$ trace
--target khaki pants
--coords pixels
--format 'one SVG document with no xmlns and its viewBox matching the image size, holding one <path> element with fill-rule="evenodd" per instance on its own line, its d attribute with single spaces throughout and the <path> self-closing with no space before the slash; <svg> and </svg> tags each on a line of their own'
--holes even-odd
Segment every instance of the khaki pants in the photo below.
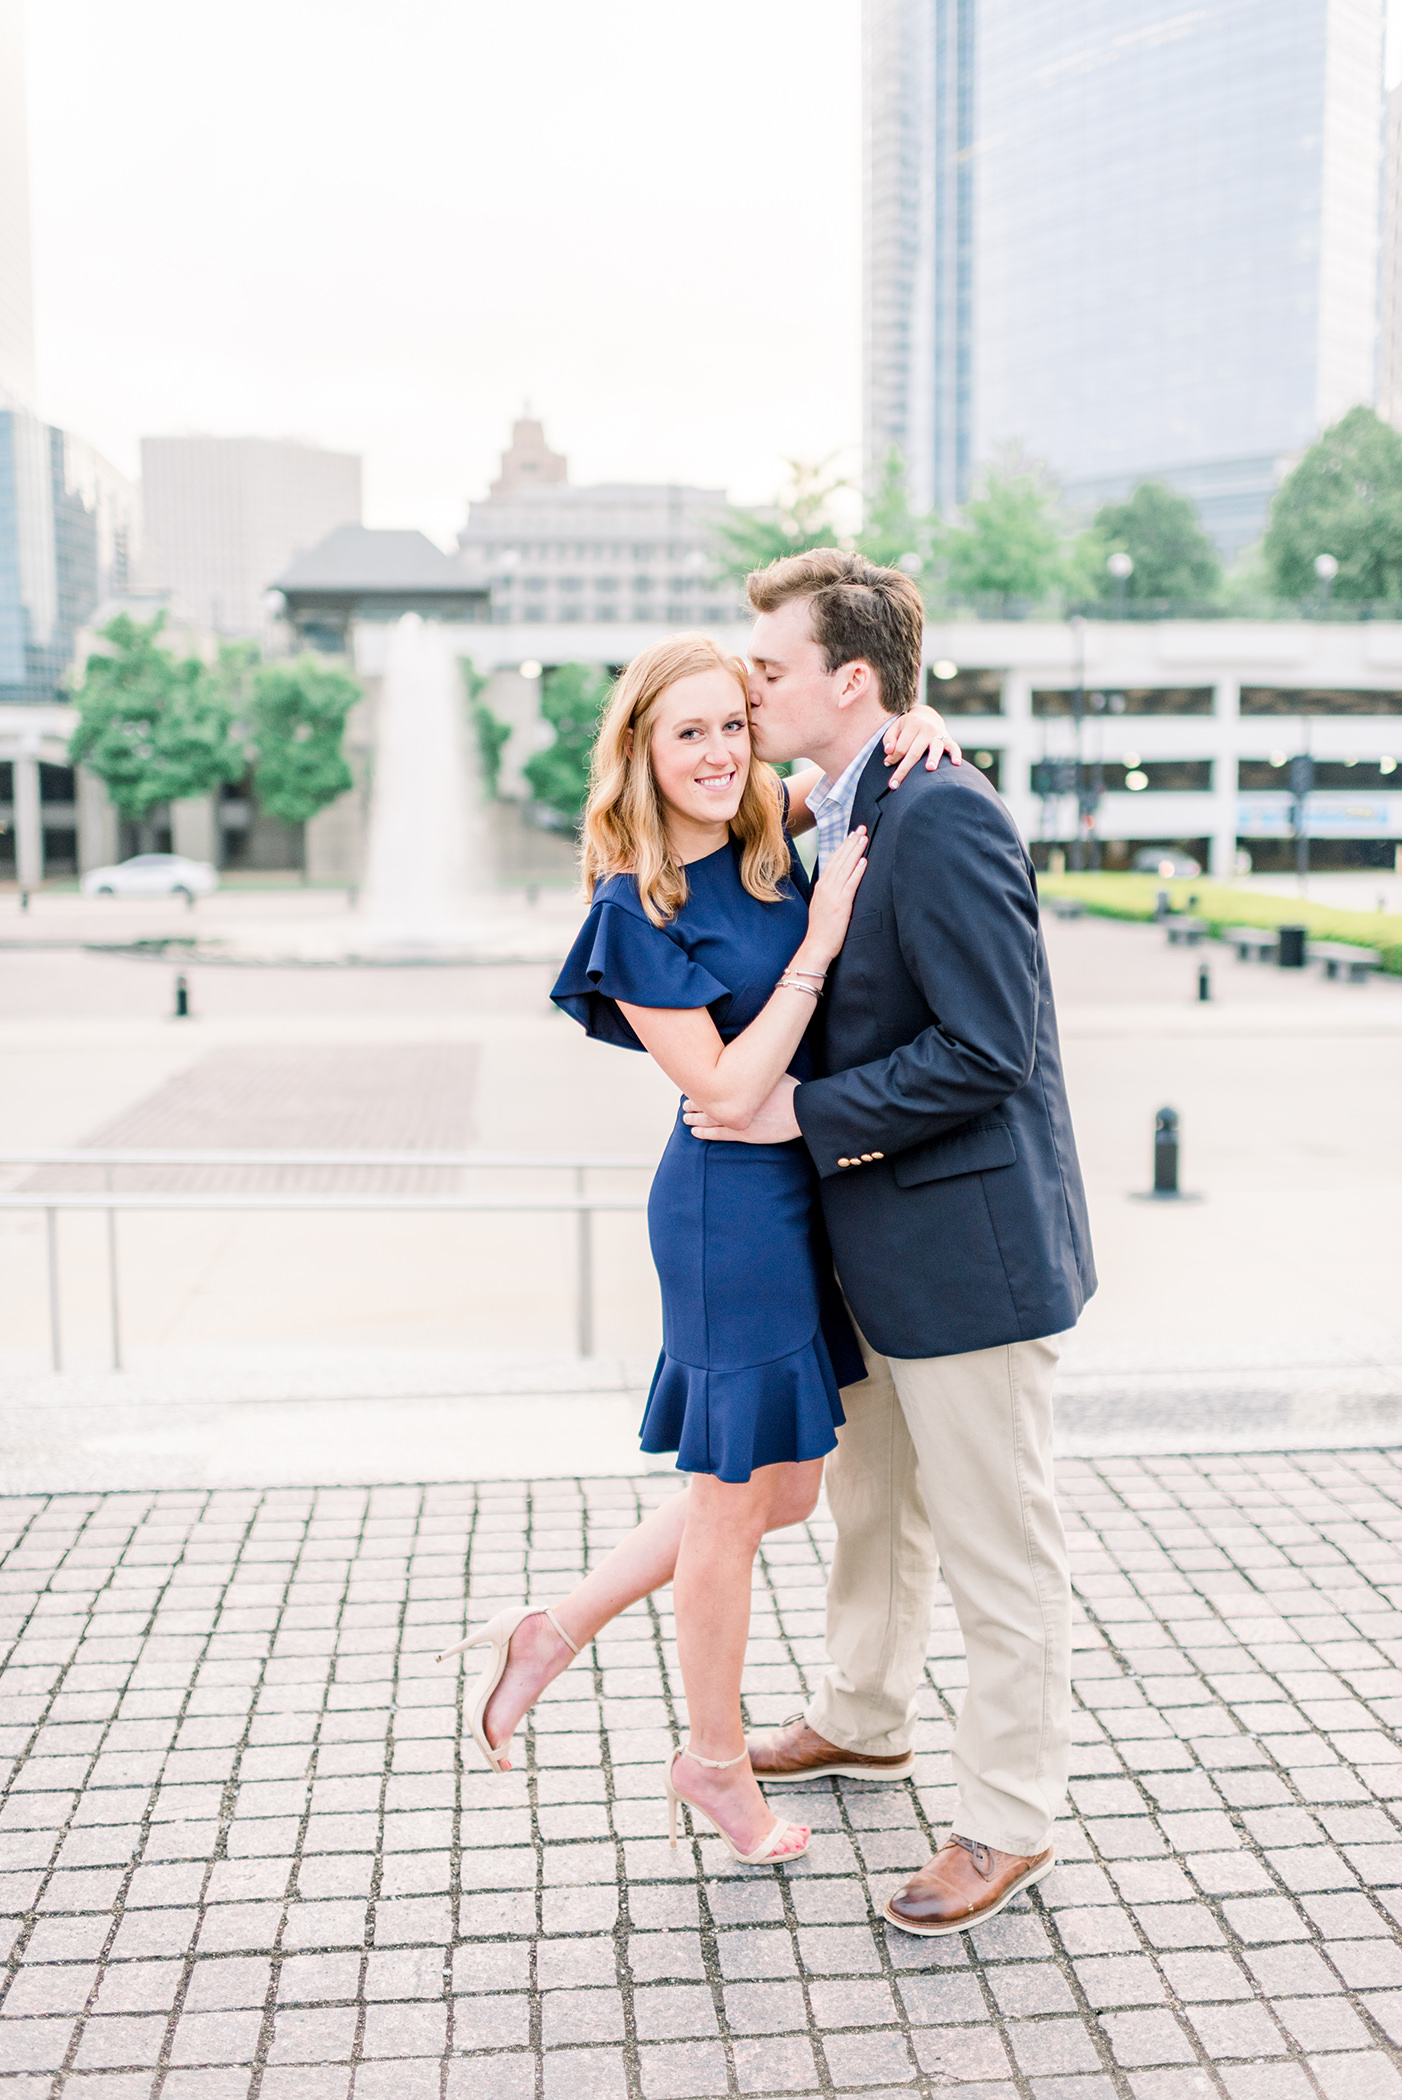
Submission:
<svg viewBox="0 0 1402 2100">
<path fill-rule="evenodd" d="M 966 1645 L 969 1681 L 952 1748 L 958 1800 L 953 1830 L 1016 1856 L 1043 1850 L 1065 1795 L 1070 1735 L 1070 1587 L 1066 1543 L 1054 1496 L 1051 1453 L 1051 1390 L 1059 1344 L 1048 1338 L 931 1359 L 887 1359 L 861 1339 L 869 1376 L 842 1394 L 847 1419 L 826 1468 L 827 1491 L 838 1534 L 827 1601 L 829 1669 L 808 1710 L 809 1725 L 841 1749 L 877 1755 L 901 1754 L 911 1745 L 938 1569 L 942 1566 Z"/>
</svg>

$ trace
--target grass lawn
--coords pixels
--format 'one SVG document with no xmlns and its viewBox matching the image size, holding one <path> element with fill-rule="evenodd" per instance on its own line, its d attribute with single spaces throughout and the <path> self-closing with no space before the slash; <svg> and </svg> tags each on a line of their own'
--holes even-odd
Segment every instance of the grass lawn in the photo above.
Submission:
<svg viewBox="0 0 1402 2100">
<path fill-rule="evenodd" d="M 1159 891 L 1167 890 L 1172 910 L 1206 920 L 1215 936 L 1232 925 L 1272 928 L 1284 924 L 1305 926 L 1310 939 L 1336 941 L 1379 950 L 1383 969 L 1402 976 L 1402 914 L 1349 910 L 1275 894 L 1241 889 L 1203 877 L 1186 880 L 1166 880 L 1156 875 L 1102 872 L 1039 876 L 1039 889 L 1044 897 L 1062 896 L 1078 898 L 1087 912 L 1130 920 L 1152 920 Z"/>
</svg>

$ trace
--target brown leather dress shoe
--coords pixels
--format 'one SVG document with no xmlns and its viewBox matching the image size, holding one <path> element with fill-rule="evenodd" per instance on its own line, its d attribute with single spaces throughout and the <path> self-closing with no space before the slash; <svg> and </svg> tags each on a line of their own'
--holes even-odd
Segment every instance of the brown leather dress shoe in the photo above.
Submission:
<svg viewBox="0 0 1402 2100">
<path fill-rule="evenodd" d="M 1019 1892 L 1048 1875 L 1056 1863 L 1053 1847 L 1033 1857 L 1015 1857 L 953 1833 L 924 1868 L 884 1905 L 884 1917 L 892 1924 L 915 1935 L 935 1937 L 973 1929 L 1002 1911 Z"/>
<path fill-rule="evenodd" d="M 902 1780 L 912 1775 L 914 1760 L 912 1751 L 892 1756 L 876 1756 L 842 1750 L 811 1729 L 801 1715 L 793 1716 L 776 1730 L 748 1738 L 752 1769 L 762 1784 L 795 1783 L 838 1776 L 877 1780 Z"/>
</svg>

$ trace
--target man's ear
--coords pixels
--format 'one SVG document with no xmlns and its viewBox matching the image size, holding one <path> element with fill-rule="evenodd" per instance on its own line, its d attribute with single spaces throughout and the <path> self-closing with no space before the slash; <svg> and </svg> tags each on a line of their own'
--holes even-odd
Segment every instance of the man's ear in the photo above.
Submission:
<svg viewBox="0 0 1402 2100">
<path fill-rule="evenodd" d="M 840 710 L 849 707 L 878 689 L 877 676 L 872 665 L 866 659 L 855 659 L 841 667 L 839 674 L 840 681 L 836 696 L 836 704 Z"/>
</svg>

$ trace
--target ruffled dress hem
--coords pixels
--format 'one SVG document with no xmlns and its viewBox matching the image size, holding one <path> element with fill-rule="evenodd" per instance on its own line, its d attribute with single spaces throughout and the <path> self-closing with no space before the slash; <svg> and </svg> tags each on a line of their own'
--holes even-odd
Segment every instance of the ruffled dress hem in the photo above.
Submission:
<svg viewBox="0 0 1402 2100">
<path fill-rule="evenodd" d="M 651 1455 L 676 1451 L 678 1470 L 712 1475 L 731 1483 L 744 1483 L 759 1466 L 824 1457 L 836 1447 L 836 1430 L 846 1419 L 826 1341 L 819 1327 L 805 1346 L 764 1364 L 724 1370 L 685 1364 L 663 1351 L 656 1366 L 640 1432 L 640 1448 Z"/>
</svg>

